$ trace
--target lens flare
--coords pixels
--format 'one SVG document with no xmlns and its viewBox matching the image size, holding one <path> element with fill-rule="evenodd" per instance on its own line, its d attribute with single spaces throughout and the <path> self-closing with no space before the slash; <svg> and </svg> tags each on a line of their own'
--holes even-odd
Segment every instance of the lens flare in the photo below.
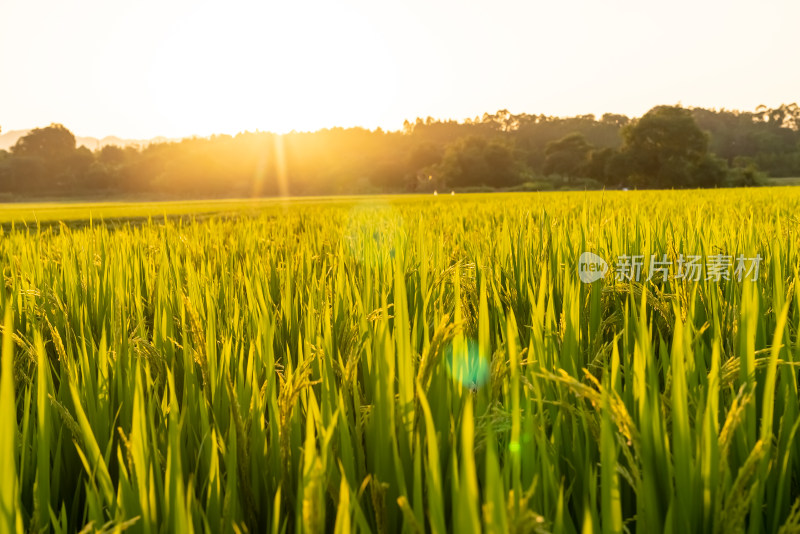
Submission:
<svg viewBox="0 0 800 534">
<path fill-rule="evenodd" d="M 483 385 L 488 381 L 490 374 L 490 364 L 488 355 L 481 355 L 476 341 L 469 339 L 462 342 L 456 341 L 452 344 L 447 352 L 447 368 L 450 375 L 453 380 L 459 382 L 464 386 L 474 390 Z"/>
</svg>

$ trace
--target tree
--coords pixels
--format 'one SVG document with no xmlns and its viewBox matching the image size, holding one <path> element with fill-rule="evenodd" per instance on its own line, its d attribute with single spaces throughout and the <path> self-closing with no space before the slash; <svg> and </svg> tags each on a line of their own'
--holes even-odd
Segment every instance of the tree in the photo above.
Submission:
<svg viewBox="0 0 800 534">
<path fill-rule="evenodd" d="M 709 137 L 699 128 L 690 111 L 677 106 L 659 106 L 650 110 L 640 119 L 623 128 L 622 133 L 624 144 L 622 153 L 628 161 L 629 172 L 628 179 L 631 185 L 647 187 L 705 187 L 721 185 L 726 177 L 723 163 L 708 153 Z"/>
<path fill-rule="evenodd" d="M 522 181 L 525 171 L 524 165 L 517 157 L 512 147 L 497 139 L 488 140 L 482 137 L 471 136 L 462 138 L 447 146 L 441 162 L 437 167 L 435 177 L 440 177 L 444 184 L 451 187 L 466 187 L 483 186 L 504 187 L 516 184 Z"/>
<path fill-rule="evenodd" d="M 121 147 L 114 145 L 107 145 L 98 150 L 97 157 L 98 162 L 108 166 L 118 166 L 125 163 L 128 153 Z"/>
<path fill-rule="evenodd" d="M 738 156 L 734 161 L 733 166 L 729 173 L 728 184 L 735 187 L 747 187 L 763 185 L 767 182 L 766 177 L 758 168 L 754 160 L 748 157 Z"/>
<path fill-rule="evenodd" d="M 441 184 L 433 184 L 433 177 L 436 165 L 441 161 L 443 151 L 441 147 L 428 141 L 424 141 L 411 149 L 407 155 L 405 163 L 406 170 L 405 183 L 406 189 L 411 190 L 417 189 L 424 190 L 441 188 Z"/>
<path fill-rule="evenodd" d="M 19 156 L 38 157 L 48 159 L 62 159 L 71 155 L 76 149 L 76 143 L 75 136 L 66 128 L 60 124 L 53 124 L 44 128 L 36 128 L 18 140 L 11 150 L 15 156 Z"/>
<path fill-rule="evenodd" d="M 91 163 L 93 156 L 87 149 L 80 151 L 76 148 L 75 136 L 67 128 L 57 123 L 44 128 L 37 128 L 19 139 L 11 149 L 13 173 L 17 188 L 27 189 L 39 194 L 49 194 L 54 189 L 72 188 Z"/>
<path fill-rule="evenodd" d="M 606 113 L 602 115 L 601 120 L 602 123 L 612 125 L 618 127 L 624 127 L 631 121 L 626 115 L 610 113 Z"/>
<path fill-rule="evenodd" d="M 614 176 L 609 173 L 610 163 L 617 152 L 610 148 L 603 148 L 591 150 L 588 163 L 586 167 L 586 175 L 591 178 L 605 184 L 609 184 L 610 180 Z"/>
<path fill-rule="evenodd" d="M 545 150 L 545 159 L 543 168 L 544 174 L 562 174 L 568 179 L 585 175 L 592 147 L 587 141 L 584 135 L 580 133 L 571 133 L 558 140 L 547 143 Z"/>
</svg>

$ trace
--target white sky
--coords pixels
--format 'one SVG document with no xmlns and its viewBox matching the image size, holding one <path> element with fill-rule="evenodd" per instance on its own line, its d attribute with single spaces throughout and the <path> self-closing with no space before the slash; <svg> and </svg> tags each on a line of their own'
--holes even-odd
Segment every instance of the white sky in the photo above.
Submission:
<svg viewBox="0 0 800 534">
<path fill-rule="evenodd" d="M 771 107 L 800 100 L 800 2 L 796 0 L 654 2 L 645 0 L 451 1 L 411 0 L 390 3 L 373 0 L 267 2 L 164 0 L 0 0 L 0 127 L 4 131 L 62 123 L 78 135 L 138 137 L 226 134 L 255 129 L 281 131 L 357 125 L 395 129 L 416 116 L 461 119 L 504 108 L 510 111 L 559 115 L 612 112 L 639 115 L 658 103 L 750 110 L 763 103 Z"/>
</svg>

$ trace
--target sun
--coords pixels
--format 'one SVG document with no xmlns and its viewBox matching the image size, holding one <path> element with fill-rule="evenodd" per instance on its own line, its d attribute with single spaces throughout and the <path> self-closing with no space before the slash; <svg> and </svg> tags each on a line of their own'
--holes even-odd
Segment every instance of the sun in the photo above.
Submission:
<svg viewBox="0 0 800 534">
<path fill-rule="evenodd" d="M 179 20 L 161 42 L 151 62 L 148 85 L 152 102 L 166 130 L 184 135 L 194 134 L 227 133 L 258 129 L 278 132 L 313 130 L 325 127 L 359 125 L 373 128 L 382 124 L 392 115 L 396 100 L 397 72 L 391 50 L 363 15 L 341 6 L 317 6 L 311 13 L 294 4 L 281 3 L 277 5 L 240 5 L 223 11 L 208 4 L 201 5 Z"/>
</svg>

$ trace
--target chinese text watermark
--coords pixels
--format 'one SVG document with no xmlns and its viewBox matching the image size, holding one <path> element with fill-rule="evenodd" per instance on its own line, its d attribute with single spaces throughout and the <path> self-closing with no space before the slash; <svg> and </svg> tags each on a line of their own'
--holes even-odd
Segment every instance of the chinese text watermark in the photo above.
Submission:
<svg viewBox="0 0 800 534">
<path fill-rule="evenodd" d="M 706 256 L 681 254 L 674 261 L 665 254 L 659 256 L 652 254 L 646 263 L 644 255 L 619 255 L 614 263 L 613 274 L 616 281 L 633 281 L 637 282 L 654 280 L 683 280 L 696 282 L 703 281 L 735 281 L 740 282 L 744 280 L 757 281 L 762 258 L 759 253 L 754 257 L 746 257 L 743 253 L 737 256 L 718 254 Z M 604 277 L 609 270 L 608 264 L 602 257 L 590 252 L 585 252 L 579 257 L 578 270 L 579 277 L 583 283 L 592 283 Z"/>
</svg>

